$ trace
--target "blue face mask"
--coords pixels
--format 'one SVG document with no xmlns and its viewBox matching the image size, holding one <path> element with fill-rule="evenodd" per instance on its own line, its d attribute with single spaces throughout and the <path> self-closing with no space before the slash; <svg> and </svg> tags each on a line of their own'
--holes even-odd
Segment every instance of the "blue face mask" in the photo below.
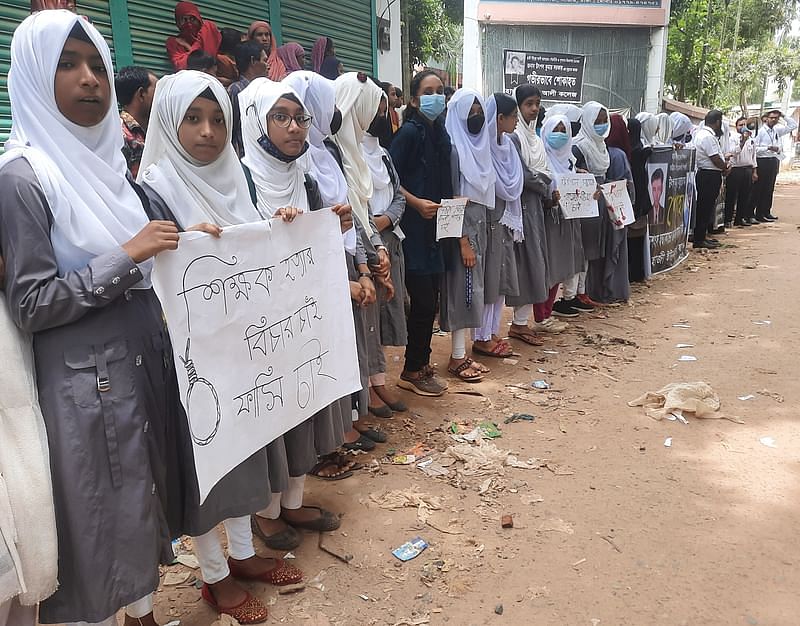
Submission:
<svg viewBox="0 0 800 626">
<path fill-rule="evenodd" d="M 594 125 L 594 129 L 597 134 L 602 137 L 607 131 L 609 127 L 609 126 L 608 122 L 604 124 L 596 124 Z"/>
<path fill-rule="evenodd" d="M 537 136 L 541 137 L 541 127 L 537 127 L 535 130 Z"/>
<path fill-rule="evenodd" d="M 419 111 L 427 118 L 432 121 L 441 115 L 445 108 L 445 96 L 442 94 L 427 94 L 420 96 L 420 100 Z"/>
<path fill-rule="evenodd" d="M 562 148 L 569 142 L 569 138 L 566 132 L 552 131 L 547 137 L 547 142 L 550 147 L 557 150 Z"/>
</svg>

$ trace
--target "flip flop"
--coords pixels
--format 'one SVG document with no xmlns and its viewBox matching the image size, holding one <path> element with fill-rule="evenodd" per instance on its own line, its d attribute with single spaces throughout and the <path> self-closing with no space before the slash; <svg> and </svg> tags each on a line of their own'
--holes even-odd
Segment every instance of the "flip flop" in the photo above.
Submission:
<svg viewBox="0 0 800 626">
<path fill-rule="evenodd" d="M 338 461 L 339 460 L 327 457 L 322 459 L 312 467 L 308 474 L 327 481 L 336 481 L 345 479 L 351 477 L 354 473 L 350 470 L 341 471 L 343 467 Z M 332 466 L 336 467 L 340 472 L 329 475 L 324 475 L 320 474 L 321 470 Z"/>
<path fill-rule="evenodd" d="M 473 363 L 470 359 L 464 359 L 461 364 L 455 367 L 448 367 L 448 372 L 463 382 L 475 383 L 483 380 L 483 375 L 480 373 L 468 374 L 467 370 L 471 369 L 476 372 Z"/>
<path fill-rule="evenodd" d="M 513 351 L 508 344 L 502 341 L 498 341 L 492 350 L 485 350 L 473 344 L 472 351 L 476 353 L 494 358 L 507 358 L 513 356 Z"/>
<path fill-rule="evenodd" d="M 471 363 L 472 367 L 478 371 L 482 374 L 488 374 L 492 371 L 489 368 L 478 362 L 474 360 L 467 356 L 467 360 Z"/>
<path fill-rule="evenodd" d="M 529 330 L 518 330 L 512 327 L 509 331 L 509 337 L 520 340 L 529 345 L 534 346 L 543 346 L 544 342 L 533 332 Z"/>
</svg>

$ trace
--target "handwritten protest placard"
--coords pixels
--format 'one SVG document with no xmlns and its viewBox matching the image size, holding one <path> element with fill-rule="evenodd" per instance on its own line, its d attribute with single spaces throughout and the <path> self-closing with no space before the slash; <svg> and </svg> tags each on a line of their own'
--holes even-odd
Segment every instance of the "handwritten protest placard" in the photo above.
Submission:
<svg viewBox="0 0 800 626">
<path fill-rule="evenodd" d="M 564 219 L 588 218 L 597 217 L 599 213 L 598 203 L 594 196 L 597 189 L 597 183 L 595 177 L 591 174 L 570 174 L 557 177 L 557 188 L 560 193 L 560 205 Z"/>
<path fill-rule="evenodd" d="M 467 198 L 455 198 L 441 200 L 441 206 L 437 212 L 437 232 L 436 237 L 437 241 L 443 238 L 454 237 L 462 237 L 462 231 L 465 208 L 468 201 Z"/>
<path fill-rule="evenodd" d="M 614 229 L 619 230 L 634 222 L 635 218 L 631 201 L 627 189 L 627 181 L 621 180 L 600 185 L 605 199 L 609 217 L 613 225 Z"/>
<path fill-rule="evenodd" d="M 347 272 L 337 216 L 328 210 L 301 215 L 289 224 L 277 220 L 227 227 L 219 239 L 200 233 L 182 233 L 178 250 L 157 255 L 152 280 L 166 315 L 175 356 L 181 397 L 189 421 L 201 502 L 223 476 L 264 446 L 336 400 L 361 388 Z"/>
</svg>

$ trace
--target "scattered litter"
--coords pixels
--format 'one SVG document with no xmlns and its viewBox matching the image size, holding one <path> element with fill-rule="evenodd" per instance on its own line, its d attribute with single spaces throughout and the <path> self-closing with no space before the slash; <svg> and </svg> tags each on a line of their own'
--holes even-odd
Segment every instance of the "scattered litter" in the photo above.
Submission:
<svg viewBox="0 0 800 626">
<path fill-rule="evenodd" d="M 326 533 L 320 532 L 318 536 L 318 549 L 348 565 L 352 561 L 354 557 L 352 554 L 346 553 L 342 554 L 333 549 L 328 547 L 324 544 Z"/>
<path fill-rule="evenodd" d="M 513 528 L 514 524 L 512 515 L 506 514 L 501 517 L 501 528 L 508 529 Z"/>
<path fill-rule="evenodd" d="M 536 388 L 534 389 L 545 390 L 550 389 L 550 384 L 543 380 L 536 380 L 531 383 L 531 387 Z"/>
<path fill-rule="evenodd" d="M 586 562 L 587 562 L 587 559 L 586 558 L 582 558 L 571 565 L 573 566 L 571 567 L 575 568 L 581 565 Z"/>
<path fill-rule="evenodd" d="M 545 463 L 545 467 L 554 474 L 558 476 L 574 475 L 574 471 L 568 468 L 552 462 Z"/>
<path fill-rule="evenodd" d="M 769 436 L 766 436 L 759 439 L 760 443 L 768 447 L 772 448 L 776 448 L 778 447 L 773 437 Z"/>
<path fill-rule="evenodd" d="M 679 344 L 676 344 L 675 348 L 680 349 L 692 348 L 695 347 L 694 344 L 681 343 L 677 343 Z"/>
<path fill-rule="evenodd" d="M 560 532 L 571 535 L 575 532 L 573 527 L 570 524 L 559 518 L 555 518 L 543 521 L 542 521 L 538 529 L 539 531 L 546 532 Z"/>
<path fill-rule="evenodd" d="M 481 440 L 478 446 L 463 444 L 448 447 L 443 455 L 464 463 L 464 467 L 457 470 L 460 474 L 468 476 L 475 475 L 504 474 L 504 467 L 512 467 L 522 469 L 538 469 L 544 466 L 544 462 L 534 459 L 526 461 L 520 461 L 516 456 L 505 450 L 499 449 L 494 443 Z"/>
<path fill-rule="evenodd" d="M 757 394 L 774 399 L 777 403 L 784 403 L 784 397 L 778 393 L 772 392 L 766 389 L 758 390 Z"/>
<path fill-rule="evenodd" d="M 288 595 L 300 592 L 306 590 L 306 583 L 299 583 L 281 586 L 278 589 L 278 595 Z"/>
<path fill-rule="evenodd" d="M 169 622 L 164 626 L 180 626 L 180 620 L 174 620 Z"/>
<path fill-rule="evenodd" d="M 455 441 L 459 443 L 469 443 L 476 442 L 483 438 L 481 428 L 477 427 L 468 433 L 460 434 L 456 431 L 457 432 L 449 435 Z"/>
<path fill-rule="evenodd" d="M 392 554 L 401 561 L 405 562 L 414 559 L 428 547 L 428 543 L 420 537 L 415 537 L 415 538 L 405 543 L 396 549 L 392 551 Z"/>
<path fill-rule="evenodd" d="M 502 437 L 502 433 L 499 429 L 496 423 L 487 420 L 480 423 L 479 428 L 483 437 L 489 439 L 493 439 Z"/>
<path fill-rule="evenodd" d="M 672 437 L 667 437 L 664 442 L 664 446 L 670 448 L 668 447 L 672 447 Z"/>
<path fill-rule="evenodd" d="M 691 328 L 690 324 L 686 323 L 677 323 L 672 325 L 673 328 L 682 328 L 686 329 Z"/>
<path fill-rule="evenodd" d="M 323 582 L 326 572 L 323 568 L 319 573 L 306 583 L 307 586 L 324 592 L 325 590 L 325 586 Z"/>
<path fill-rule="evenodd" d="M 504 611 L 503 605 L 501 604 L 497 604 L 494 610 L 495 614 L 500 615 L 502 615 Z"/>
<path fill-rule="evenodd" d="M 449 470 L 440 464 L 435 462 L 432 457 L 418 463 L 417 464 L 417 468 L 430 477 L 445 476 L 449 474 Z"/>
<path fill-rule="evenodd" d="M 744 401 L 751 400 L 755 398 L 755 395 L 751 394 L 747 394 L 749 395 L 740 396 L 737 398 L 741 401 Z"/>
<path fill-rule="evenodd" d="M 517 359 L 507 358 L 503 358 L 503 363 L 505 364 L 512 365 L 512 366 L 517 364 L 518 360 Z"/>
<path fill-rule="evenodd" d="M 164 574 L 163 583 L 164 586 L 175 586 L 183 584 L 194 578 L 192 574 L 188 572 L 168 572 Z"/>
<path fill-rule="evenodd" d="M 522 494 L 520 497 L 521 502 L 526 505 L 543 502 L 544 500 L 542 496 L 538 494 L 532 493 Z"/>
<path fill-rule="evenodd" d="M 692 383 L 671 383 L 656 392 L 649 392 L 627 404 L 632 407 L 637 406 L 644 407 L 646 415 L 656 420 L 660 420 L 677 410 L 682 414 L 688 412 L 699 418 L 722 418 L 738 423 L 743 423 L 742 420 L 719 413 L 720 405 L 719 397 L 710 385 L 704 382 L 696 382 Z"/>
<path fill-rule="evenodd" d="M 604 536 L 597 533 L 598 536 L 605 541 L 614 548 L 614 550 L 618 552 L 618 553 L 622 553 L 622 551 L 619 547 L 615 542 L 613 538 L 609 536 Z"/>
<path fill-rule="evenodd" d="M 545 370 L 541 368 L 537 368 L 537 372 L 542 374 L 546 374 L 549 373 Z"/>
<path fill-rule="evenodd" d="M 552 355 L 559 354 L 559 352 L 554 350 L 542 350 L 542 353 Z"/>
<path fill-rule="evenodd" d="M 192 554 L 183 554 L 176 558 L 177 562 L 183 565 L 192 569 L 199 569 L 199 563 L 196 557 Z"/>
<path fill-rule="evenodd" d="M 365 601 L 370 601 L 370 597 L 368 595 L 364 594 L 359 594 L 358 597 Z"/>
<path fill-rule="evenodd" d="M 678 361 L 683 362 L 689 362 L 698 361 L 697 357 L 690 355 L 681 355 L 678 360 Z"/>
<path fill-rule="evenodd" d="M 504 423 L 507 424 L 522 421 L 532 422 L 536 419 L 533 415 L 521 413 L 516 413 L 504 419 Z"/>
<path fill-rule="evenodd" d="M 394 626 L 419 626 L 427 624 L 430 624 L 430 618 L 426 617 L 420 618 L 404 618 L 391 625 Z"/>
<path fill-rule="evenodd" d="M 212 622 L 210 626 L 240 626 L 240 622 L 231 616 L 227 614 L 220 614 L 218 619 Z"/>
<path fill-rule="evenodd" d="M 296 559 L 296 556 L 291 552 L 286 553 L 283 558 L 288 560 L 295 559 Z"/>
<path fill-rule="evenodd" d="M 394 465 L 409 465 L 415 463 L 417 459 L 416 455 L 410 454 L 400 454 L 392 457 L 391 462 Z"/>
<path fill-rule="evenodd" d="M 753 321 L 753 324 L 761 326 L 767 326 L 772 324 L 772 320 L 755 320 L 757 321 Z"/>
</svg>

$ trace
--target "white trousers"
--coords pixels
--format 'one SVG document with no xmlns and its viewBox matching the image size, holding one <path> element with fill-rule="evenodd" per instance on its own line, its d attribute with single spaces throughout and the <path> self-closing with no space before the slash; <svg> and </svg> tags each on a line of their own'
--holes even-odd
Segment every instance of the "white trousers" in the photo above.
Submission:
<svg viewBox="0 0 800 626">
<path fill-rule="evenodd" d="M 490 341 L 493 335 L 498 334 L 503 310 L 505 303 L 505 296 L 500 296 L 499 300 L 492 304 L 484 304 L 483 326 L 475 331 L 475 341 Z"/>
<path fill-rule="evenodd" d="M 230 574 L 228 565 L 217 530 L 215 527 L 206 534 L 193 538 L 194 553 L 198 560 L 203 581 L 208 584 L 215 584 L 227 578 Z M 255 553 L 249 516 L 227 519 L 223 523 L 228 541 L 228 553 L 231 558 L 237 560 L 243 560 L 253 557 Z"/>
<path fill-rule="evenodd" d="M 153 594 L 151 593 L 139 600 L 127 606 L 125 610 L 126 615 L 135 618 L 142 618 L 153 612 Z M 73 622 L 67 623 L 63 626 L 117 626 L 118 623 L 115 615 L 109 617 L 102 621 L 94 623 L 82 622 Z M 13 625 L 16 626 L 16 622 L 10 622 L 9 626 Z M 1 625 L 3 620 L 0 620 Z"/>
<path fill-rule="evenodd" d="M 453 359 L 460 360 L 466 358 L 466 343 L 469 329 L 461 329 L 457 330 L 451 331 L 451 345 L 452 343 L 451 356 Z"/>
<path fill-rule="evenodd" d="M 282 508 L 295 510 L 302 507 L 304 491 L 305 475 L 297 477 L 289 477 L 287 490 L 283 492 L 272 493 L 269 506 L 265 509 L 257 513 L 257 516 L 272 520 L 278 519 Z"/>
<path fill-rule="evenodd" d="M 513 324 L 519 326 L 527 326 L 530 318 L 533 311 L 533 304 L 528 304 L 517 307 L 514 307 Z"/>
<path fill-rule="evenodd" d="M 567 279 L 563 284 L 563 296 L 564 300 L 573 300 L 578 294 L 585 295 L 585 287 L 587 271 L 582 271 Z"/>
</svg>

